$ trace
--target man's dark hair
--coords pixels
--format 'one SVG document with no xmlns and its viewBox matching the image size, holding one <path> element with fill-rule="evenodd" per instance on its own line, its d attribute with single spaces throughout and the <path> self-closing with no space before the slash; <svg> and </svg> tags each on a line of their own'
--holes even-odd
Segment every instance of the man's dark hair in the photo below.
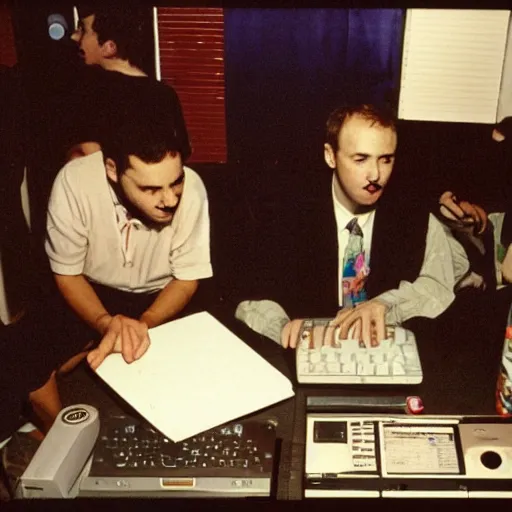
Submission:
<svg viewBox="0 0 512 512">
<path fill-rule="evenodd" d="M 129 167 L 129 156 L 132 155 L 136 156 L 146 163 L 157 163 L 163 160 L 164 157 L 169 154 L 173 157 L 181 153 L 180 143 L 173 132 L 166 123 L 157 121 L 152 122 L 142 117 L 125 124 L 117 129 L 109 141 L 103 141 L 102 148 L 104 158 L 112 158 L 116 165 L 118 175 L 122 175 Z"/>
<path fill-rule="evenodd" d="M 389 127 L 396 131 L 396 115 L 393 109 L 386 105 L 358 104 L 356 105 L 345 105 L 337 108 L 330 114 L 326 123 L 326 129 L 325 142 L 329 144 L 335 153 L 338 151 L 338 138 L 341 129 L 346 120 L 355 115 L 359 116 L 373 123 L 383 127 Z"/>
<path fill-rule="evenodd" d="M 100 45 L 104 44 L 108 40 L 115 42 L 117 49 L 117 56 L 122 59 L 128 60 L 131 64 L 140 66 L 142 44 L 144 29 L 145 12 L 143 6 L 133 2 L 125 2 L 117 4 L 106 4 L 98 2 L 86 2 L 78 4 L 77 8 L 80 20 L 94 14 L 94 20 L 92 28 L 98 35 L 98 41 Z"/>
</svg>

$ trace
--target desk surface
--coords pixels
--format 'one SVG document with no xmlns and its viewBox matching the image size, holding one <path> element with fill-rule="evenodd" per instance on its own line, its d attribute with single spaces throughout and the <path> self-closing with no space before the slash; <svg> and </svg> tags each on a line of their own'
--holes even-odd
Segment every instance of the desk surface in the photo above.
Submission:
<svg viewBox="0 0 512 512">
<path fill-rule="evenodd" d="M 296 385 L 293 351 L 286 351 L 272 341 L 257 334 L 236 320 L 232 322 L 218 317 L 236 334 L 295 383 L 296 397 L 259 412 L 254 416 L 259 418 L 274 417 L 278 422 L 277 436 L 281 439 L 279 468 L 273 496 L 279 500 L 302 500 L 302 474 L 304 461 L 306 401 L 307 395 L 325 395 L 334 394 L 350 396 L 377 396 L 418 395 L 423 399 L 426 414 L 490 415 L 495 414 L 494 401 L 495 386 L 499 362 L 499 347 L 490 348 L 488 344 L 475 340 L 469 343 L 467 339 L 446 341 L 441 338 L 419 346 L 425 378 L 421 384 L 412 386 L 358 386 Z M 65 406 L 77 403 L 88 403 L 98 408 L 101 416 L 123 411 L 126 407 L 118 397 L 82 364 L 75 372 L 61 379 L 62 398 Z"/>
</svg>

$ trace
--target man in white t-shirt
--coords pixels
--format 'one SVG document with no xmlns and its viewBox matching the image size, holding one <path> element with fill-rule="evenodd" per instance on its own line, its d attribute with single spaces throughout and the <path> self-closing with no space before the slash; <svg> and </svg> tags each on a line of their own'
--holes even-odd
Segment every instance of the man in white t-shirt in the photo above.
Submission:
<svg viewBox="0 0 512 512">
<path fill-rule="evenodd" d="M 210 227 L 207 195 L 202 180 L 193 170 L 182 165 L 181 144 L 163 122 L 150 121 L 143 115 L 120 127 L 101 151 L 71 161 L 60 170 L 54 182 L 48 208 L 45 246 L 56 285 L 47 282 L 34 297 L 36 306 L 28 321 L 6 328 L 0 339 L 2 370 L 0 389 L 5 395 L 1 418 L 0 443 L 19 427 L 23 403 L 28 399 L 34 412 L 34 421 L 43 433 L 47 433 L 62 407 L 57 385 L 56 373 L 68 371 L 87 355 L 90 366 L 96 369 L 109 353 L 120 352 L 128 363 L 142 357 L 149 345 L 148 329 L 201 307 L 196 293 L 200 279 L 212 277 L 210 258 Z M 3 463 L 8 475 L 18 475 L 26 465 L 26 458 L 33 450 L 35 441 L 16 434 L 3 451 Z"/>
<path fill-rule="evenodd" d="M 101 339 L 99 346 L 88 353 L 88 362 L 95 369 L 112 350 L 121 352 L 127 363 L 137 359 L 146 351 L 149 344 L 148 329 L 170 320 L 183 311 L 197 291 L 200 279 L 211 277 L 209 220 L 207 194 L 201 178 L 191 169 L 182 165 L 179 142 L 165 130 L 164 123 L 133 124 L 121 127 L 104 150 L 72 161 L 63 167 L 55 179 L 49 203 L 45 247 L 60 295 L 89 335 L 94 334 Z M 68 332 L 76 333 L 76 324 Z"/>
</svg>

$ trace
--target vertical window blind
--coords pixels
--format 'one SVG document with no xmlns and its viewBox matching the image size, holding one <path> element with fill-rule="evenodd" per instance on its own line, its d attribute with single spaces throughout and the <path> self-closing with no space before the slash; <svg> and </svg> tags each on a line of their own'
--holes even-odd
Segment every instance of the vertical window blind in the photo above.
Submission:
<svg viewBox="0 0 512 512">
<path fill-rule="evenodd" d="M 158 49 L 161 80 L 169 84 L 176 90 L 181 102 L 193 150 L 189 162 L 226 162 L 225 86 L 224 75 L 224 25 L 223 8 L 157 7 Z"/>
<path fill-rule="evenodd" d="M 4 65 L 10 67 L 15 65 L 17 61 L 17 57 L 14 39 L 11 14 L 10 9 L 5 2 L 0 2 L 0 65 Z"/>
<path fill-rule="evenodd" d="M 496 123 L 510 11 L 501 10 L 408 9 L 406 13 L 399 106 L 399 118 L 409 120 L 487 123 Z"/>
</svg>

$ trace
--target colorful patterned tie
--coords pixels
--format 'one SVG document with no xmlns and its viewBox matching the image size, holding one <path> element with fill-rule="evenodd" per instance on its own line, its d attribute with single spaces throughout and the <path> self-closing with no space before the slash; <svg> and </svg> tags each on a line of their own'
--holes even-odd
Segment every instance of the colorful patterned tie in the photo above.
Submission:
<svg viewBox="0 0 512 512">
<path fill-rule="evenodd" d="M 348 308 L 356 306 L 357 304 L 367 300 L 367 295 L 364 286 L 370 270 L 366 263 L 363 245 L 363 233 L 357 222 L 357 218 L 354 218 L 347 224 L 346 229 L 350 232 L 348 243 L 344 255 L 342 281 L 343 299 L 343 308 Z"/>
</svg>

